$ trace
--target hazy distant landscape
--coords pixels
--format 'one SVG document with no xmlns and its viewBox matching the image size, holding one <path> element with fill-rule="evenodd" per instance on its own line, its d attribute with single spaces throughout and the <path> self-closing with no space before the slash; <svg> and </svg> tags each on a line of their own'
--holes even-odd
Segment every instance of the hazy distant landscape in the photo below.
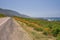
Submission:
<svg viewBox="0 0 60 40">
<path fill-rule="evenodd" d="M 30 34 L 33 39 L 34 40 L 50 40 L 48 39 L 55 40 L 60 40 L 60 17 L 54 17 L 48 18 L 50 17 L 44 18 L 36 18 L 30 17 L 26 15 L 20 14 L 18 12 L 10 10 L 4 9 L 0 9 L 0 17 L 11 17 L 15 19 L 21 26 L 24 30 L 28 32 L 29 36 Z"/>
</svg>

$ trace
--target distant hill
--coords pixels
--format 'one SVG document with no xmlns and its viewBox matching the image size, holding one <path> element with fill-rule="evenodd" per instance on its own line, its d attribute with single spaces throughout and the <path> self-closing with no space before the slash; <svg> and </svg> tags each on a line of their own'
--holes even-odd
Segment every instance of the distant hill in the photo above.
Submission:
<svg viewBox="0 0 60 40">
<path fill-rule="evenodd" d="M 22 14 L 19 13 L 15 11 L 7 9 L 4 9 L 0 8 L 0 14 L 4 14 L 4 15 L 12 17 L 13 16 L 25 17 L 28 18 L 26 17 L 30 17 L 29 16 Z"/>
<path fill-rule="evenodd" d="M 46 17 L 48 18 L 43 18 L 49 21 L 60 21 L 60 17 Z"/>
<path fill-rule="evenodd" d="M 39 18 L 35 18 L 37 19 L 41 19 L 51 21 L 60 21 L 60 17 L 41 17 Z"/>
</svg>

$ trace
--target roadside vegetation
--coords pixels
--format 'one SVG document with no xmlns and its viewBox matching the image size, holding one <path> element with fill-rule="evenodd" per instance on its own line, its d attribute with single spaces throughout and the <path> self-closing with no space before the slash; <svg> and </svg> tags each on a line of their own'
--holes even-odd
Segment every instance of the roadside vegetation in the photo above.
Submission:
<svg viewBox="0 0 60 40">
<path fill-rule="evenodd" d="M 23 28 L 25 29 L 30 33 L 32 34 L 33 38 L 33 40 L 40 40 L 42 37 L 42 40 L 43 40 L 44 37 L 44 39 L 45 40 L 45 39 L 48 40 L 48 39 L 45 38 L 53 38 L 53 40 L 60 40 L 60 21 L 49 21 L 41 19 L 26 18 L 18 17 L 14 16 L 14 17 L 17 21 L 18 23 L 22 22 L 22 27 L 23 25 L 26 26 L 24 24 L 28 25 L 27 26 Z M 28 29 L 27 30 L 27 28 L 28 28 Z"/>
<path fill-rule="evenodd" d="M 6 17 L 5 16 L 4 14 L 0 14 L 0 18 L 2 17 Z"/>
</svg>

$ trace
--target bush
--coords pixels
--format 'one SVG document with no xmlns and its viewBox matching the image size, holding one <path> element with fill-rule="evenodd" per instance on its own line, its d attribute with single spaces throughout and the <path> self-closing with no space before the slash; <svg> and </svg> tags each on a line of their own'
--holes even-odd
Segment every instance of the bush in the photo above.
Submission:
<svg viewBox="0 0 60 40">
<path fill-rule="evenodd" d="M 52 32 L 53 36 L 56 37 L 57 37 L 57 33 L 58 35 L 60 31 L 59 29 L 54 29 Z"/>
<path fill-rule="evenodd" d="M 43 31 L 43 29 L 41 28 L 34 28 L 34 30 L 39 31 Z"/>
<path fill-rule="evenodd" d="M 50 28 L 44 28 L 43 34 L 46 35 L 50 35 L 51 33 L 51 32 Z"/>
<path fill-rule="evenodd" d="M 0 13 L 0 17 L 5 17 L 5 15 L 1 14 Z"/>
<path fill-rule="evenodd" d="M 43 33 L 44 35 L 48 35 L 48 32 L 44 31 Z"/>
<path fill-rule="evenodd" d="M 56 40 L 60 40 L 60 34 L 58 35 Z"/>
</svg>

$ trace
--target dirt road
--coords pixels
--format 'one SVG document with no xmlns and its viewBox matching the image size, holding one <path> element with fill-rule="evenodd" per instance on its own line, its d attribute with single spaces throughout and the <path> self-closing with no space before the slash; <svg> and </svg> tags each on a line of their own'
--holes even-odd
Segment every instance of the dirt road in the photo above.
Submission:
<svg viewBox="0 0 60 40">
<path fill-rule="evenodd" d="M 0 18 L 0 40 L 32 40 L 32 39 L 24 29 L 13 19 L 9 17 L 4 17 L 6 18 Z"/>
</svg>

